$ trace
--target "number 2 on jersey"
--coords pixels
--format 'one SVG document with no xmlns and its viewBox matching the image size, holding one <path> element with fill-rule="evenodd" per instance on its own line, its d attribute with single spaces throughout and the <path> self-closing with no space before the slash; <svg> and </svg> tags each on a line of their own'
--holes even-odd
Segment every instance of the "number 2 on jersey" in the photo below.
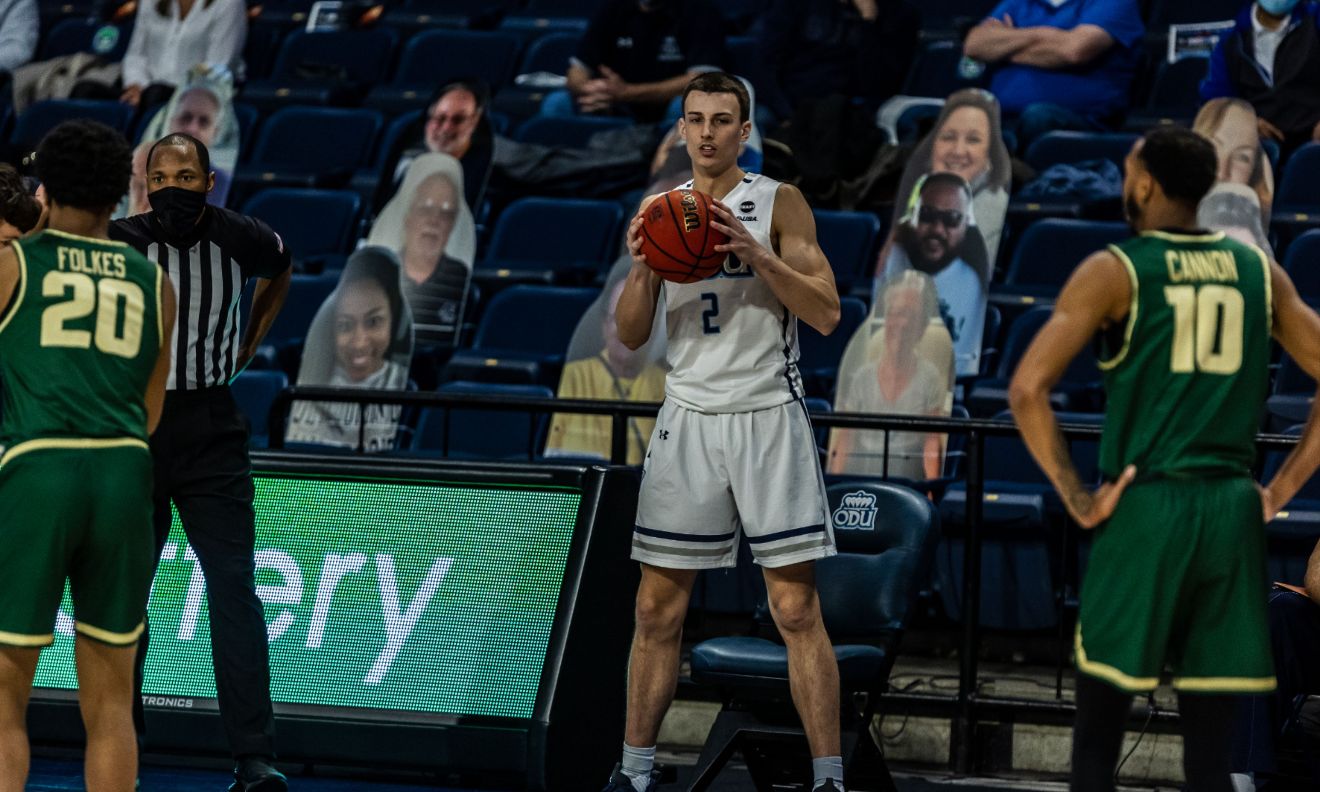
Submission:
<svg viewBox="0 0 1320 792">
<path fill-rule="evenodd" d="M 1174 373 L 1199 372 L 1228 375 L 1236 373 L 1242 364 L 1243 346 L 1244 300 L 1241 292 L 1228 286 L 1209 284 L 1199 288 L 1189 285 L 1165 286 L 1164 294 L 1174 313 L 1174 328 L 1170 369 Z"/>
<path fill-rule="evenodd" d="M 134 282 L 111 279 L 96 280 L 83 273 L 51 271 L 42 280 L 43 297 L 68 297 L 47 307 L 42 314 L 40 344 L 44 347 L 90 348 L 94 340 L 97 349 L 104 353 L 126 358 L 136 357 L 140 350 L 145 307 L 143 290 Z M 67 323 L 89 316 L 96 312 L 95 331 L 67 328 Z"/>
<path fill-rule="evenodd" d="M 702 316 L 703 330 L 705 334 L 718 334 L 720 330 L 719 326 L 712 321 L 719 315 L 719 308 L 718 295 L 715 293 L 707 292 L 700 295 L 701 299 L 708 303 L 709 307 L 703 312 Z"/>
</svg>

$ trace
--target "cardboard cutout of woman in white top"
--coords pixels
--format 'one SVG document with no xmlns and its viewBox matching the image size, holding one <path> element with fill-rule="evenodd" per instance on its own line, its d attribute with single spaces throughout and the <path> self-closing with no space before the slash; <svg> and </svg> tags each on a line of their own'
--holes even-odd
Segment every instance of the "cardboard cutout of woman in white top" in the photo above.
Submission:
<svg viewBox="0 0 1320 792">
<path fill-rule="evenodd" d="M 418 345 L 449 347 L 456 344 L 462 321 L 476 249 L 475 222 L 464 198 L 463 172 L 458 160 L 444 153 L 428 153 L 416 158 L 409 167 L 398 191 L 383 208 L 368 236 L 368 244 L 386 247 L 394 252 L 402 263 L 404 295 L 413 313 Z"/>
<path fill-rule="evenodd" d="M 302 386 L 406 390 L 413 347 L 413 320 L 400 286 L 400 263 L 390 250 L 378 247 L 363 247 L 350 256 L 337 286 L 316 313 L 306 338 L 297 383 Z M 363 449 L 370 453 L 394 448 L 401 408 L 397 405 L 367 405 L 364 414 L 358 404 L 302 401 L 293 403 L 286 441 L 357 449 L 361 437 Z"/>
<path fill-rule="evenodd" d="M 841 365 L 835 403 L 835 412 L 941 416 L 950 415 L 953 390 L 953 347 L 936 302 L 934 283 L 930 277 L 912 269 L 887 280 L 878 298 L 877 308 L 850 341 Z M 889 432 L 887 457 L 885 431 L 838 429 L 831 432 L 827 469 L 830 473 L 895 477 L 916 481 L 938 478 L 943 470 L 944 435 L 918 432 Z"/>
<path fill-rule="evenodd" d="M 662 366 L 667 337 L 663 310 L 657 310 L 650 340 L 637 350 L 629 350 L 618 338 L 615 309 L 631 265 L 631 257 L 625 254 L 613 266 L 602 294 L 584 313 L 570 342 L 557 395 L 561 398 L 646 402 L 663 402 L 665 374 Z M 610 460 L 613 418 L 607 415 L 557 413 L 553 416 L 546 446 L 546 456 L 582 456 Z M 642 463 L 654 425 L 654 419 L 633 418 L 628 421 L 627 464 L 638 465 Z"/>
<path fill-rule="evenodd" d="M 1223 231 L 1240 241 L 1258 246 L 1272 255 L 1267 233 L 1274 190 L 1272 166 L 1260 140 L 1255 110 L 1247 101 L 1233 98 L 1219 98 L 1206 103 L 1198 113 L 1192 129 L 1215 145 L 1218 161 L 1218 182 L 1202 200 L 1198 208 L 1198 225 L 1204 228 Z"/>
</svg>

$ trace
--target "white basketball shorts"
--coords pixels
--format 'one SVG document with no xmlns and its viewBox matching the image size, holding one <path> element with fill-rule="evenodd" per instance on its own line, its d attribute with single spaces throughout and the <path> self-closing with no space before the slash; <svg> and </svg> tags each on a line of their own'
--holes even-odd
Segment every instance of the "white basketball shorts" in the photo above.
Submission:
<svg viewBox="0 0 1320 792">
<path fill-rule="evenodd" d="M 645 461 L 632 547 L 632 559 L 665 568 L 698 569 L 736 566 L 739 529 L 745 534 L 756 562 L 766 567 L 779 567 L 834 555 L 836 551 L 817 446 L 805 407 L 800 401 L 753 412 L 709 414 L 694 412 L 666 400 L 659 413 Z"/>
</svg>

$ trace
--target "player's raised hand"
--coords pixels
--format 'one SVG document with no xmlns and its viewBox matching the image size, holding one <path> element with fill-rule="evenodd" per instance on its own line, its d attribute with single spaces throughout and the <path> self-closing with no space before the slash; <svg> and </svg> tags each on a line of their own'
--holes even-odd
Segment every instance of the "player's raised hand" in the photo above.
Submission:
<svg viewBox="0 0 1320 792">
<path fill-rule="evenodd" d="M 1116 481 L 1104 484 L 1093 492 L 1082 490 L 1070 497 L 1065 498 L 1065 506 L 1075 521 L 1084 529 L 1093 529 L 1108 519 L 1114 513 L 1123 492 L 1136 476 L 1136 466 L 1128 465 Z"/>
<path fill-rule="evenodd" d="M 761 262 L 761 257 L 769 252 L 760 244 L 726 205 L 718 200 L 711 200 L 710 210 L 713 214 L 710 223 L 711 228 L 726 235 L 729 239 L 726 243 L 714 246 L 716 252 L 733 254 L 738 260 L 754 268 Z"/>
</svg>

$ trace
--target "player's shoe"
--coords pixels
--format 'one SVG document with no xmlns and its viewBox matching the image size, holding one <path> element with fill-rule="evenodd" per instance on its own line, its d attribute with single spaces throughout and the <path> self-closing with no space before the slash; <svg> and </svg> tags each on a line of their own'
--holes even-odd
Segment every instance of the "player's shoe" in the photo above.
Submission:
<svg viewBox="0 0 1320 792">
<path fill-rule="evenodd" d="M 229 792 L 287 792 L 288 788 L 287 778 L 277 770 L 263 757 L 243 757 L 237 764 L 234 771 L 235 782 L 229 787 Z"/>
<path fill-rule="evenodd" d="M 632 780 L 621 771 L 621 764 L 616 764 L 609 782 L 602 792 L 637 792 Z M 658 789 L 659 781 L 659 773 L 653 770 L 644 792 L 654 792 Z"/>
<path fill-rule="evenodd" d="M 812 792 L 844 792 L 841 786 L 837 785 L 833 780 L 827 778 L 827 780 L 812 788 Z"/>
</svg>

